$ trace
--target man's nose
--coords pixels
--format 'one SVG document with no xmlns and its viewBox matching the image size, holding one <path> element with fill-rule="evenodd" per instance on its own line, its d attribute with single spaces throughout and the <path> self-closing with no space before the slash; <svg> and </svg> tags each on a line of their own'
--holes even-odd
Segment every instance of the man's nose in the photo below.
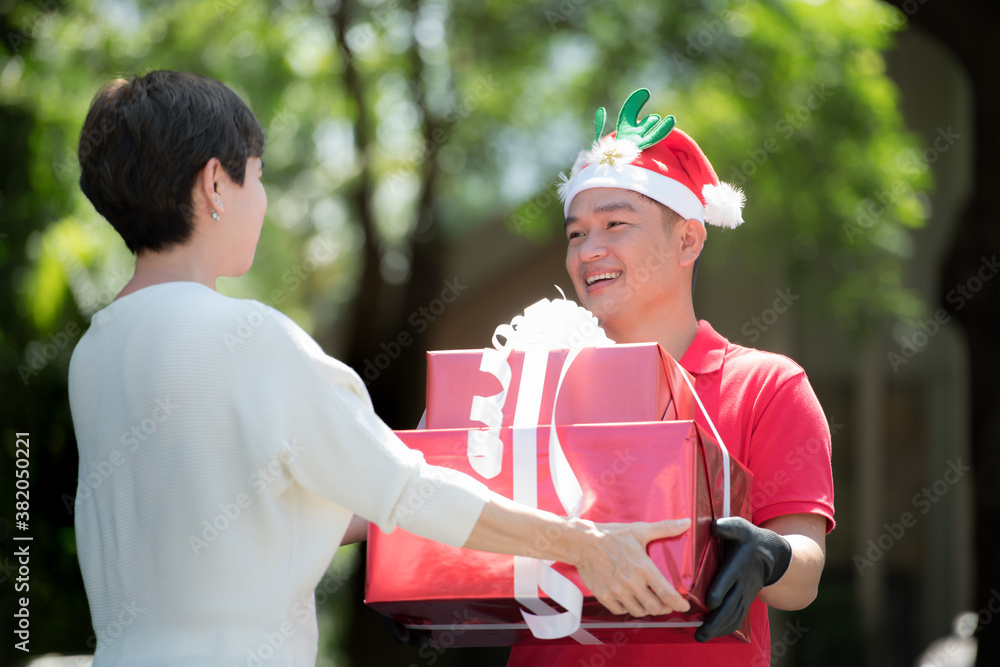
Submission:
<svg viewBox="0 0 1000 667">
<path fill-rule="evenodd" d="M 586 237 L 580 247 L 580 255 L 581 261 L 587 262 L 602 258 L 607 255 L 607 247 L 603 236 L 592 234 Z"/>
</svg>

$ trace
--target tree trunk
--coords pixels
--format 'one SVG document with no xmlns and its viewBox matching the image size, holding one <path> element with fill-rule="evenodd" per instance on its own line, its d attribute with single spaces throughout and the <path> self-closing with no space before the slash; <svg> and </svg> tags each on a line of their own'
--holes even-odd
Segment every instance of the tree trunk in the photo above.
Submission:
<svg viewBox="0 0 1000 667">
<path fill-rule="evenodd" d="M 365 159 L 376 120 L 370 116 L 371 105 L 345 38 L 351 21 L 350 9 L 344 1 L 331 16 L 335 33 L 345 57 L 344 84 L 356 101 L 355 146 L 364 163 L 352 201 L 364 234 L 363 261 L 359 290 L 355 300 L 345 361 L 365 379 L 377 414 L 393 429 L 415 428 L 424 406 L 428 325 L 434 319 L 427 311 L 446 286 L 442 270 L 443 247 L 436 228 L 433 206 L 436 171 L 434 132 L 440 125 L 427 109 L 423 86 L 425 66 L 414 44 L 408 53 L 410 76 L 416 87 L 415 103 L 421 109 L 423 144 L 429 150 L 417 168 L 420 186 L 416 207 L 417 222 L 409 246 L 411 276 L 402 286 L 393 286 L 382 277 L 379 239 L 371 206 L 375 178 Z M 458 664 L 460 650 L 454 648 L 445 654 L 430 648 L 419 654 L 416 649 L 393 642 L 378 613 L 363 605 L 365 568 L 363 561 L 351 580 L 351 615 L 346 649 L 353 665 L 407 664 L 424 661 L 431 654 L 439 665 Z M 416 15 L 420 3 L 404 7 Z M 506 650 L 497 664 L 505 664 Z"/>
</svg>

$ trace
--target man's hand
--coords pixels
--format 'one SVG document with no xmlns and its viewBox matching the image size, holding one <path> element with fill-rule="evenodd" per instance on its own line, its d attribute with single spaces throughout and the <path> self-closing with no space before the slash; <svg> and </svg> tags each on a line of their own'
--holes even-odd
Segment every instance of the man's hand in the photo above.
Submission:
<svg viewBox="0 0 1000 667">
<path fill-rule="evenodd" d="M 792 557 L 792 548 L 785 538 L 770 530 L 758 527 L 741 517 L 720 518 L 713 523 L 713 532 L 722 540 L 723 560 L 708 590 L 706 604 L 712 610 L 706 617 L 703 624 L 695 633 L 695 638 L 702 642 L 731 633 L 739 628 L 754 599 L 763 587 L 772 585 L 782 577 L 788 568 Z"/>
<path fill-rule="evenodd" d="M 686 518 L 656 522 L 590 524 L 591 539 L 584 541 L 576 567 L 584 583 L 602 605 L 615 614 L 630 614 L 635 617 L 669 614 L 675 611 L 688 611 L 690 603 L 680 595 L 649 558 L 646 551 L 648 543 L 658 539 L 677 536 L 688 530 L 691 522 Z"/>
</svg>

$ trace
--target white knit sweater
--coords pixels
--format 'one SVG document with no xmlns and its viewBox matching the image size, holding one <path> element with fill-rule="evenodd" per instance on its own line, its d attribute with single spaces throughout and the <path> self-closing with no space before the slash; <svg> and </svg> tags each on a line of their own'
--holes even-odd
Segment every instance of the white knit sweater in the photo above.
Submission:
<svg viewBox="0 0 1000 667">
<path fill-rule="evenodd" d="M 316 664 L 317 630 L 313 594 L 354 513 L 390 531 L 397 527 L 456 546 L 465 543 L 490 493 L 482 484 L 452 471 L 426 465 L 421 454 L 406 447 L 374 413 L 362 381 L 350 368 L 330 357 L 292 320 L 259 302 L 228 298 L 198 283 L 176 282 L 148 287 L 120 299 L 94 315 L 91 326 L 74 351 L 69 372 L 70 402 L 81 459 L 75 513 L 77 548 L 98 642 L 94 665 L 215 665 L 251 667 Z"/>
</svg>

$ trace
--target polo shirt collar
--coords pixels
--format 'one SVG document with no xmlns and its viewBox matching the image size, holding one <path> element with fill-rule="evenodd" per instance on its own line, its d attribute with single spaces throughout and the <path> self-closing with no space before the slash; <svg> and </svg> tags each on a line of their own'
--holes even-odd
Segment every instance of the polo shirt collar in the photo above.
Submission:
<svg viewBox="0 0 1000 667">
<path fill-rule="evenodd" d="M 694 374 L 710 373 L 719 370 L 722 366 L 726 350 L 729 344 L 728 340 L 716 332 L 706 320 L 698 320 L 698 331 L 696 336 L 682 357 L 679 362 L 684 369 Z"/>
</svg>

